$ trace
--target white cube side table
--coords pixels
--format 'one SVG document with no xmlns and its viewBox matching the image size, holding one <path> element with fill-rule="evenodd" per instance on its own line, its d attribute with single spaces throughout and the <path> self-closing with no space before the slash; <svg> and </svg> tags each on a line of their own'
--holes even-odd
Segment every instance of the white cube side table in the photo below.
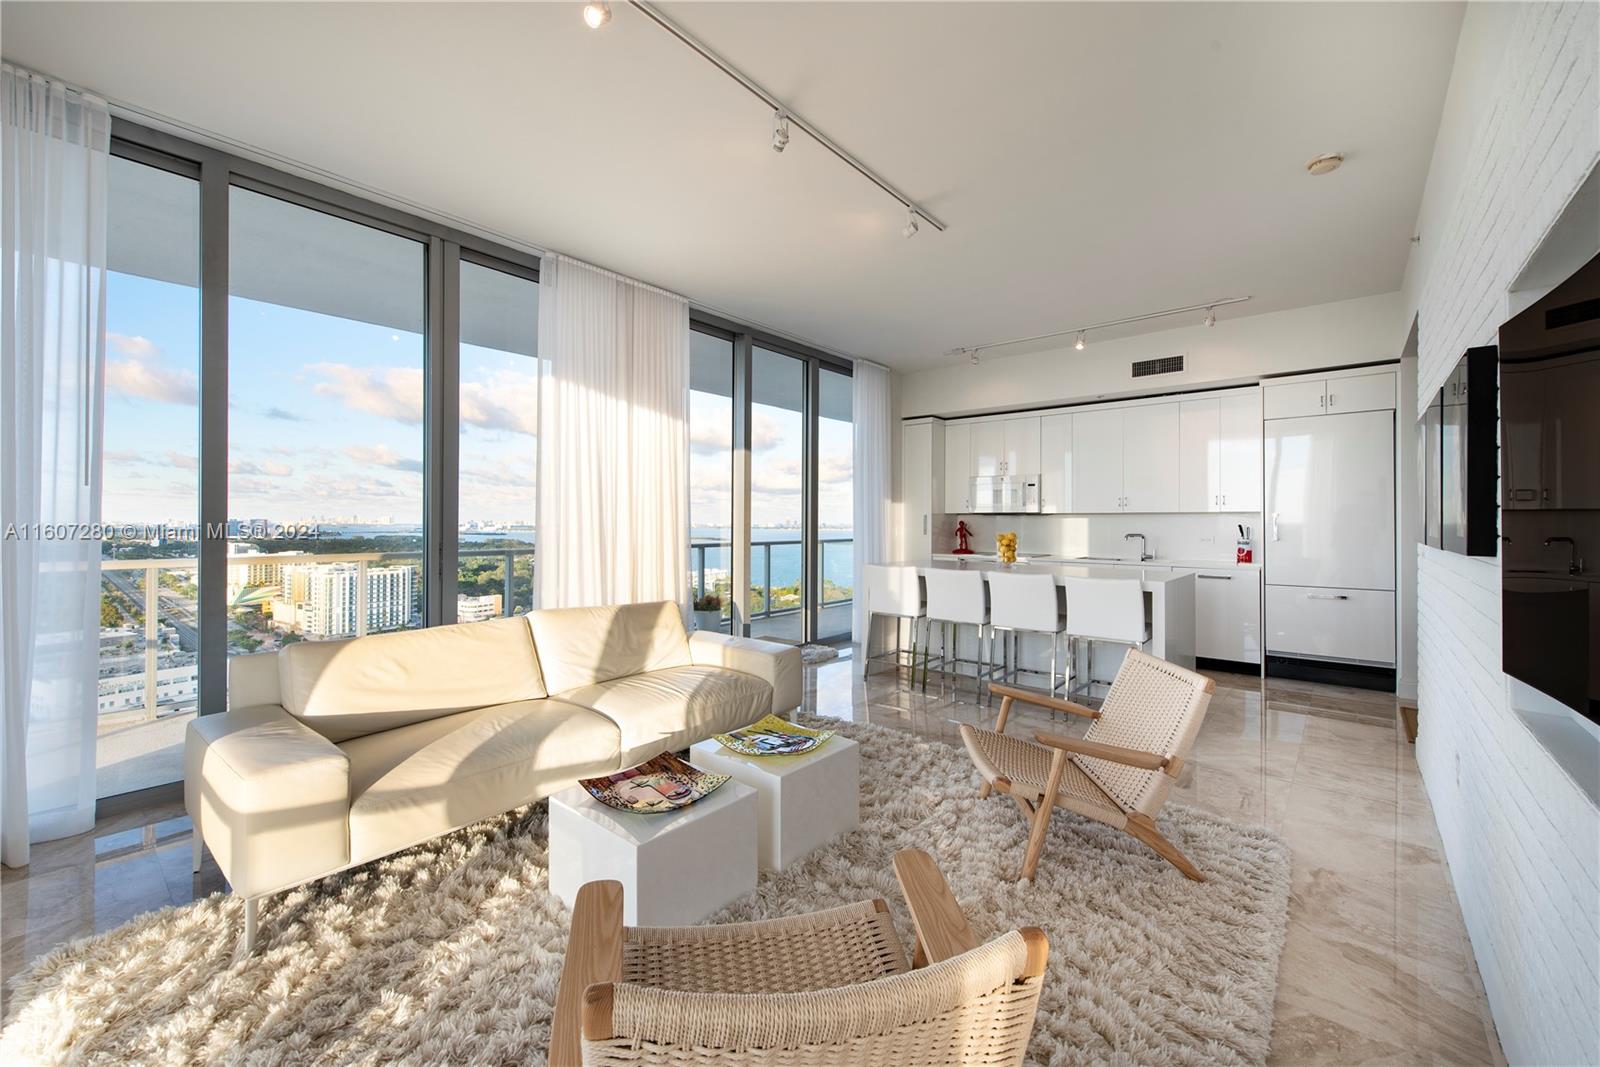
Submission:
<svg viewBox="0 0 1600 1067">
<path fill-rule="evenodd" d="M 758 796 L 760 817 L 759 852 L 761 870 L 783 870 L 835 837 L 859 827 L 859 746 L 854 740 L 836 735 L 816 749 L 795 755 L 747 756 L 731 751 L 713 739 L 699 742 L 690 749 L 690 762 L 708 772 L 726 774 L 755 790 Z"/>
<path fill-rule="evenodd" d="M 550 797 L 548 829 L 550 889 L 571 908 L 581 885 L 593 880 L 615 880 L 623 883 L 624 922 L 631 926 L 693 925 L 756 888 L 757 807 L 755 790 L 735 780 L 686 808 L 669 814 L 633 814 L 598 803 L 580 784 Z"/>
</svg>

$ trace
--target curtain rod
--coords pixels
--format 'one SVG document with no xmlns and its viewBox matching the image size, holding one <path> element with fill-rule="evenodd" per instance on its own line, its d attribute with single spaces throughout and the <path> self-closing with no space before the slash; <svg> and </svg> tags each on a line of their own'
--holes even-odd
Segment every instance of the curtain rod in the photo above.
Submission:
<svg viewBox="0 0 1600 1067">
<path fill-rule="evenodd" d="M 900 203 L 910 212 L 923 219 L 941 233 L 947 229 L 945 224 L 852 154 L 840 146 L 815 126 L 770 92 L 674 22 L 646 0 L 628 0 L 632 6 L 682 43 L 719 69 L 773 110 L 780 113 L 838 158 Z"/>
</svg>

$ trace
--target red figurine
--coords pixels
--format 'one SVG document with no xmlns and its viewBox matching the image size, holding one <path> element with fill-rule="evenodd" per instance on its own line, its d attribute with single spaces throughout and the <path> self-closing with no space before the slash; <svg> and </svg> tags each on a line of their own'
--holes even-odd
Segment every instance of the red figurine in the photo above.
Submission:
<svg viewBox="0 0 1600 1067">
<path fill-rule="evenodd" d="M 964 521 L 959 521 L 956 530 L 958 541 L 958 546 L 952 553 L 958 555 L 973 554 L 969 541 L 971 530 Z"/>
</svg>

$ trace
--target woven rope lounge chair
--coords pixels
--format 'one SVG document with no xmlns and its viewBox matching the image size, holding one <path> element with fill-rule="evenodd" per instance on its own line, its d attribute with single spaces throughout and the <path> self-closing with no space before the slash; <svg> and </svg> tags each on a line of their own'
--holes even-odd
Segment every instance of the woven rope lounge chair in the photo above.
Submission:
<svg viewBox="0 0 1600 1067">
<path fill-rule="evenodd" d="M 654 1064 L 729 1065 L 1020 1065 L 1031 1034 L 1049 945 L 1036 927 L 1012 931 L 980 946 L 932 858 L 917 849 L 897 853 L 894 865 L 916 929 L 915 955 L 910 969 L 882 899 L 806 915 L 740 924 L 671 928 L 624 927 L 622 887 L 615 881 L 590 882 L 579 890 L 552 1028 L 551 1067 Z"/>
<path fill-rule="evenodd" d="M 1214 688 L 1213 680 L 1135 650 L 1129 651 L 1099 712 L 1072 702 L 998 684 L 991 690 L 1003 697 L 994 731 L 964 724 L 959 727 L 965 744 L 984 781 L 979 795 L 997 791 L 1011 796 L 1032 825 L 1021 874 L 1032 881 L 1040 859 L 1051 814 L 1056 806 L 1120 829 L 1143 841 L 1190 879 L 1204 881 L 1204 875 L 1156 827 L 1155 820 L 1198 733 Z M 1003 733 L 1014 701 L 1094 720 L 1083 739 L 1037 733 L 1032 742 Z"/>
</svg>

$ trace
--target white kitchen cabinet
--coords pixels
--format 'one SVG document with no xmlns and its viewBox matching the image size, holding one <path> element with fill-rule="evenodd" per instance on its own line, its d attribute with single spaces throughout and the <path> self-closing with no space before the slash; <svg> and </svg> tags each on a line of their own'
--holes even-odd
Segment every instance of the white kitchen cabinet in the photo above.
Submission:
<svg viewBox="0 0 1600 1067">
<path fill-rule="evenodd" d="M 1348 588 L 1279 586 L 1267 585 L 1265 595 L 1265 609 L 1268 626 L 1266 646 L 1269 653 L 1362 662 L 1371 665 L 1392 666 L 1395 661 L 1395 596 L 1392 591 Z"/>
<path fill-rule="evenodd" d="M 1005 420 L 1003 424 L 1003 448 L 1000 474 L 1004 476 L 1033 476 L 1040 473 L 1040 416 L 1030 416 Z"/>
<path fill-rule="evenodd" d="M 1123 429 L 1125 409 L 1077 411 L 1072 417 L 1072 507 L 1076 513 L 1107 513 L 1122 511 L 1123 487 Z"/>
<path fill-rule="evenodd" d="M 1373 410 L 1393 410 L 1396 404 L 1394 372 L 1385 372 L 1292 382 L 1264 386 L 1264 419 L 1274 419 Z"/>
<path fill-rule="evenodd" d="M 1123 413 L 1122 510 L 1130 512 L 1174 512 L 1180 509 L 1180 471 L 1179 467 L 1180 413 L 1178 402 L 1126 408 Z"/>
<path fill-rule="evenodd" d="M 1074 511 L 1072 486 L 1073 476 L 1073 414 L 1056 414 L 1042 417 L 1039 421 L 1040 483 L 1040 512 L 1047 514 L 1065 514 Z"/>
<path fill-rule="evenodd" d="M 1318 379 L 1278 384 L 1269 384 L 1264 387 L 1264 418 L 1271 419 L 1324 414 L 1326 398 L 1326 380 Z"/>
<path fill-rule="evenodd" d="M 1219 402 L 1215 397 L 1180 402 L 1180 491 L 1179 510 L 1186 512 L 1213 512 L 1221 510 L 1221 455 Z"/>
<path fill-rule="evenodd" d="M 935 447 L 933 422 L 929 421 L 903 424 L 901 446 L 901 542 L 899 558 L 914 559 L 923 557 L 931 553 L 933 514 L 937 507 L 935 497 Z"/>
<path fill-rule="evenodd" d="M 970 498 L 971 486 L 970 476 L 971 462 L 971 424 L 963 422 L 948 422 L 944 429 L 944 446 L 943 513 L 954 515 L 968 514 L 972 511 Z"/>
<path fill-rule="evenodd" d="M 1005 459 L 1005 426 L 1002 420 L 973 422 L 969 424 L 971 432 L 971 464 L 969 472 L 970 477 L 996 477 L 1002 473 Z"/>
<path fill-rule="evenodd" d="M 1219 567 L 1211 569 L 1178 568 L 1195 574 L 1196 631 L 1196 655 L 1203 658 L 1254 664 L 1260 664 L 1261 639 L 1260 571 L 1249 567 Z"/>
<path fill-rule="evenodd" d="M 1225 395 L 1218 399 L 1219 423 L 1218 446 L 1220 477 L 1218 510 L 1225 512 L 1248 512 L 1261 511 L 1263 434 L 1259 395 L 1253 391 Z"/>
<path fill-rule="evenodd" d="M 1326 384 L 1327 396 L 1326 409 L 1328 413 L 1394 409 L 1396 405 L 1395 376 L 1392 372 L 1377 373 L 1329 379 Z"/>
</svg>

